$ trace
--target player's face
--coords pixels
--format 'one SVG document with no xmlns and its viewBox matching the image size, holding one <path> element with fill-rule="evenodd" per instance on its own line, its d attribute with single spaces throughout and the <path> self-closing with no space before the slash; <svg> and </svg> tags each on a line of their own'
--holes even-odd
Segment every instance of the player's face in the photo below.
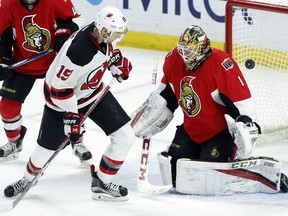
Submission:
<svg viewBox="0 0 288 216">
<path fill-rule="evenodd" d="M 128 31 L 128 30 L 126 27 L 125 30 L 122 32 L 113 32 L 109 38 L 107 42 L 108 44 L 111 43 L 115 41 L 119 42 L 120 41 L 124 38 Z"/>
</svg>

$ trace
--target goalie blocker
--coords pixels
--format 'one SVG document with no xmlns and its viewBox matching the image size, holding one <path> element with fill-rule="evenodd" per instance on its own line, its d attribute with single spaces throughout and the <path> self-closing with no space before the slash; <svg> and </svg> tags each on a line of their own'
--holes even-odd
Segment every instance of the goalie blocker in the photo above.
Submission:
<svg viewBox="0 0 288 216">
<path fill-rule="evenodd" d="M 165 129 L 169 123 L 170 123 L 173 118 L 173 112 L 169 109 L 166 107 L 167 103 L 167 101 L 159 94 L 155 91 L 152 91 L 148 98 L 148 102 L 144 102 L 144 104 L 148 103 L 147 104 L 141 111 L 142 115 L 136 120 L 137 122 L 136 123 L 133 119 L 132 123 L 134 127 L 133 128 L 135 135 L 140 138 L 150 138 L 157 133 L 158 133 Z M 136 116 L 138 115 L 137 113 Z"/>
<path fill-rule="evenodd" d="M 276 193 L 280 191 L 286 193 L 288 181 L 287 176 L 280 171 L 281 163 L 273 158 L 263 157 L 256 158 L 252 158 L 244 160 L 237 160 L 230 162 L 223 163 L 209 162 L 194 161 L 184 158 L 177 160 L 176 184 L 175 191 L 186 194 L 205 195 L 227 195 L 251 193 L 256 193 L 260 192 L 267 193 Z M 162 178 L 164 184 L 172 184 L 171 167 L 170 163 L 171 157 L 165 152 L 163 152 L 158 154 L 159 165 Z"/>
</svg>

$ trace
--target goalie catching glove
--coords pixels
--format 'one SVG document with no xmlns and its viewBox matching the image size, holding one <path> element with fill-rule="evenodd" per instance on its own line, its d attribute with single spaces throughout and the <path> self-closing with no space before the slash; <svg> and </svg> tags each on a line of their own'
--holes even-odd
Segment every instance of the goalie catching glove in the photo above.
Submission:
<svg viewBox="0 0 288 216">
<path fill-rule="evenodd" d="M 135 135 L 140 138 L 150 138 L 157 133 L 160 132 L 165 129 L 168 124 L 170 123 L 173 118 L 173 113 L 166 107 L 167 103 L 165 99 L 162 96 L 155 92 L 153 92 L 149 95 L 148 99 L 148 103 L 144 109 L 146 109 L 145 110 L 133 128 Z"/>
<path fill-rule="evenodd" d="M 230 115 L 226 114 L 224 116 L 226 120 L 228 127 L 228 129 L 231 135 L 234 140 L 235 145 L 236 143 L 237 149 L 236 156 L 240 159 L 248 158 L 251 156 L 255 146 L 256 140 L 258 139 L 258 135 L 261 134 L 261 129 L 259 125 L 255 122 L 253 122 L 251 118 L 247 116 L 243 115 L 238 116 L 235 121 Z"/>
<path fill-rule="evenodd" d="M 111 63 L 109 67 L 109 69 L 114 77 L 116 77 L 119 82 L 123 82 L 121 81 L 124 80 L 128 79 L 130 73 L 132 69 L 132 65 L 130 61 L 125 57 L 123 57 L 121 52 L 119 49 L 115 49 L 111 58 Z"/>
</svg>

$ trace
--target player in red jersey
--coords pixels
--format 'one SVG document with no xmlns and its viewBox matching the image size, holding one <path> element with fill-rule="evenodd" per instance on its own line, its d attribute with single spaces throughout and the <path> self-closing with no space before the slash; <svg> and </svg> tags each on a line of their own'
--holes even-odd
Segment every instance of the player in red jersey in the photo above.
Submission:
<svg viewBox="0 0 288 216">
<path fill-rule="evenodd" d="M 278 192 L 281 188 L 282 192 L 287 192 L 287 177 L 283 174 L 279 176 L 279 162 L 275 162 L 273 172 L 262 174 L 268 169 L 259 169 L 257 174 L 251 174 L 247 170 L 244 178 L 237 184 L 239 177 L 232 178 L 219 173 L 219 169 L 225 165 L 229 171 L 231 167 L 229 162 L 234 160 L 236 155 L 238 159 L 246 159 L 250 157 L 257 139 L 261 131 L 259 125 L 255 123 L 253 105 L 251 101 L 251 93 L 240 69 L 232 57 L 220 50 L 211 47 L 209 39 L 205 33 L 199 26 L 191 25 L 181 35 L 177 46 L 166 56 L 163 68 L 164 75 L 158 89 L 150 94 L 144 113 L 134 127 L 135 135 L 142 138 L 149 138 L 164 129 L 172 119 L 176 108 L 181 107 L 184 117 L 183 124 L 178 126 L 173 140 L 168 150 L 158 155 L 162 177 L 165 183 L 173 184 L 177 191 L 185 193 L 198 194 L 227 194 L 233 191 L 238 193 L 242 183 L 242 192 Z M 254 186 L 260 182 L 258 176 L 263 176 L 262 183 L 270 179 L 278 185 L 268 185 Z M 227 189 L 227 186 L 234 182 L 238 187 Z M 257 160 L 255 164 L 262 162 L 267 163 L 266 158 Z M 274 164 L 274 160 L 268 159 L 268 163 Z M 215 187 L 213 181 L 220 180 Z M 204 184 L 208 181 L 213 183 L 212 185 Z M 244 188 L 244 182 L 250 182 Z M 251 181 L 251 175 L 256 181 Z M 223 173 L 228 172 L 224 169 Z"/>
<path fill-rule="evenodd" d="M 0 7 L 0 76 L 0 80 L 4 80 L 0 92 L 2 98 L 0 104 L 0 110 L 5 132 L 9 142 L 0 148 L 0 160 L 4 160 L 15 159 L 19 157 L 19 153 L 22 149 L 22 142 L 27 129 L 22 124 L 23 119 L 21 113 L 22 105 L 32 88 L 36 80 L 44 77 L 48 69 L 56 54 L 69 36 L 80 28 L 84 23 L 84 18 L 76 12 L 70 0 L 2 0 Z M 7 66 L 50 49 L 55 51 L 43 57 L 12 70 L 7 68 Z M 74 153 L 81 160 L 87 160 L 92 157 L 91 153 L 80 142 L 73 146 Z"/>
</svg>

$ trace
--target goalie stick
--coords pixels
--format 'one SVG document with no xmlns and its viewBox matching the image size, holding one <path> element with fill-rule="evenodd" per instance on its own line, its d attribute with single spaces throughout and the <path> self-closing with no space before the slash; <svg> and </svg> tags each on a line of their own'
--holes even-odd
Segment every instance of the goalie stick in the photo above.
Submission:
<svg viewBox="0 0 288 216">
<path fill-rule="evenodd" d="M 148 193 L 163 193 L 168 191 L 172 186 L 173 185 L 154 185 L 148 182 L 148 171 L 150 144 L 150 138 L 144 138 L 142 143 L 141 154 L 140 168 L 139 168 L 137 184 L 137 190 L 141 192 Z M 144 112 L 148 103 L 148 99 L 131 115 L 132 117 L 131 126 L 133 127 L 137 122 Z M 158 59 L 155 59 L 154 62 L 152 78 L 152 83 L 155 89 L 157 78 L 157 73 Z"/>
<path fill-rule="evenodd" d="M 22 199 L 30 189 L 32 187 L 36 184 L 38 180 L 43 174 L 52 161 L 58 154 L 66 145 L 69 140 L 70 139 L 66 136 L 65 138 L 52 155 L 47 161 L 42 168 L 28 185 L 26 189 L 11 203 L 6 203 L 8 204 L 1 203 L 0 206 L 0 213 L 12 210 Z M 110 82 L 104 89 L 97 100 L 95 100 L 83 117 L 80 123 L 80 125 L 82 125 L 90 114 L 104 97 L 110 89 L 113 84 L 115 83 L 117 77 L 113 77 L 113 78 Z"/>
<path fill-rule="evenodd" d="M 148 172 L 149 156 L 150 142 L 150 138 L 148 139 L 143 139 L 143 142 L 141 151 L 141 155 L 140 168 L 138 173 L 137 190 L 141 192 L 148 193 L 162 193 L 166 192 L 172 188 L 172 185 L 155 185 L 151 184 L 148 180 Z"/>
</svg>

